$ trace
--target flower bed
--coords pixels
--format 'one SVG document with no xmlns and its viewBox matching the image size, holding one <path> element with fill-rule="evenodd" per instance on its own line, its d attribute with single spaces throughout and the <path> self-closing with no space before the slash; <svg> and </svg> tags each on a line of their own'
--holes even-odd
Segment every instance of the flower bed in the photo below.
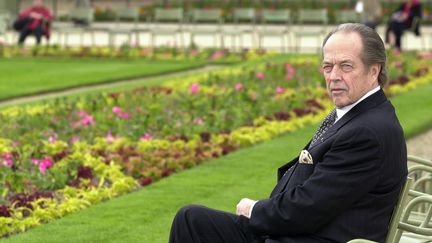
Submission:
<svg viewBox="0 0 432 243">
<path fill-rule="evenodd" d="M 206 160 L 225 155 L 237 149 L 255 144 L 319 121 L 327 114 L 332 105 L 327 98 L 320 72 L 318 59 L 305 59 L 290 63 L 272 62 L 250 67 L 234 67 L 167 83 L 163 86 L 144 87 L 127 92 L 108 93 L 84 97 L 59 99 L 32 106 L 11 107 L 0 112 L 0 120 L 2 136 L 0 140 L 0 235 L 9 235 L 40 224 L 149 184 L 174 172 L 192 167 Z M 422 60 L 415 60 L 415 56 L 392 56 L 391 67 L 395 66 L 397 70 L 391 73 L 393 80 L 399 80 L 403 75 L 409 80 L 403 84 L 394 82 L 386 91 L 390 94 L 396 94 L 431 81 L 432 76 L 427 69 L 429 62 Z M 410 64 L 410 70 L 403 61 L 405 57 Z"/>
<path fill-rule="evenodd" d="M 0 43 L 0 57 L 10 58 L 11 57 L 27 57 L 31 56 L 46 57 L 62 57 L 85 58 L 118 58 L 135 59 L 140 58 L 144 59 L 159 60 L 196 61 L 194 60 L 221 63 L 233 63 L 243 61 L 252 61 L 270 57 L 274 54 L 245 49 L 240 52 L 232 52 L 227 49 L 223 50 L 210 48 L 202 50 L 194 47 L 184 49 L 168 47 L 162 47 L 154 48 L 125 45 L 118 47 L 61 47 L 56 45 L 48 46 L 37 46 L 29 48 L 25 48 L 17 46 L 5 46 Z"/>
</svg>

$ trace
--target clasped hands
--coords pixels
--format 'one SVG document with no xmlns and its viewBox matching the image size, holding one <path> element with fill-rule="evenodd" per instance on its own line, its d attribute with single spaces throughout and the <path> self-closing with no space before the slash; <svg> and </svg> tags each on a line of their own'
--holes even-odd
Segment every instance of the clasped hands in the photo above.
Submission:
<svg viewBox="0 0 432 243">
<path fill-rule="evenodd" d="M 236 215 L 240 215 L 250 218 L 251 210 L 257 201 L 252 200 L 247 198 L 244 198 L 240 200 L 236 207 Z"/>
<path fill-rule="evenodd" d="M 28 15 L 32 18 L 35 19 L 42 19 L 43 17 L 43 15 L 36 12 L 32 12 Z"/>
</svg>

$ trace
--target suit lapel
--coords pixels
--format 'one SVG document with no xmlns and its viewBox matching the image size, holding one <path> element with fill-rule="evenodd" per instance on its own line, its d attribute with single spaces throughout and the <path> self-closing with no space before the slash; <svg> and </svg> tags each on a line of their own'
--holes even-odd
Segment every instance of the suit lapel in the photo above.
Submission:
<svg viewBox="0 0 432 243">
<path fill-rule="evenodd" d="M 272 192 L 271 191 L 270 197 L 274 195 L 275 194 L 280 193 L 285 187 L 296 167 L 297 166 L 299 157 L 295 158 L 278 169 L 278 181 L 275 187 Z M 309 143 L 302 149 L 307 149 L 310 144 L 310 140 Z"/>
<path fill-rule="evenodd" d="M 377 106 L 378 105 L 386 101 L 387 101 L 387 99 L 382 89 L 381 89 L 365 99 L 356 105 L 339 120 L 324 134 L 321 140 L 319 140 L 315 143 L 308 149 L 312 149 L 312 148 L 317 146 L 333 135 L 342 127 L 351 120 L 357 116 L 365 111 Z"/>
</svg>

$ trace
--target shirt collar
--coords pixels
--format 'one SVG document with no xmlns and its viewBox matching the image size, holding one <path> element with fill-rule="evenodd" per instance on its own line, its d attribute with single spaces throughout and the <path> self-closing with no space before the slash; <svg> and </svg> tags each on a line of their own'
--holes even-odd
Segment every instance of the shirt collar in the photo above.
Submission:
<svg viewBox="0 0 432 243">
<path fill-rule="evenodd" d="M 358 100 L 354 103 L 341 108 L 336 108 L 336 110 L 337 118 L 335 122 L 336 122 L 341 118 L 348 112 L 356 105 L 362 101 L 363 100 L 375 93 L 379 91 L 380 90 L 380 86 L 377 87 L 371 90 L 364 95 Z"/>
</svg>

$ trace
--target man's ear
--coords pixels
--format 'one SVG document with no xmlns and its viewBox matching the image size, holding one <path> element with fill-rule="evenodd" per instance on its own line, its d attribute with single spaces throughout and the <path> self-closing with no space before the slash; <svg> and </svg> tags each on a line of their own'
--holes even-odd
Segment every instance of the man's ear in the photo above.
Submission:
<svg viewBox="0 0 432 243">
<path fill-rule="evenodd" d="M 370 75 L 372 76 L 374 80 L 377 80 L 380 72 L 381 70 L 381 65 L 379 64 L 374 64 L 370 66 L 369 71 Z"/>
</svg>

